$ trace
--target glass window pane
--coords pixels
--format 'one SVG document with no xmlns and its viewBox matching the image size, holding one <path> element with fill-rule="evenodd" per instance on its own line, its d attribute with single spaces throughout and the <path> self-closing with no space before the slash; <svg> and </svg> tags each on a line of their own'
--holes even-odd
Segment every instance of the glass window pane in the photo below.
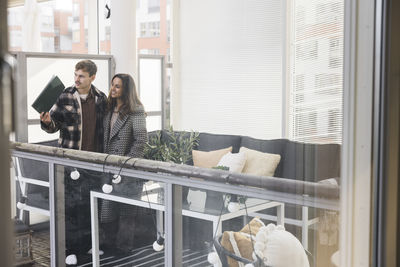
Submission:
<svg viewBox="0 0 400 267">
<path fill-rule="evenodd" d="M 119 173 L 105 173 L 100 170 L 96 171 L 68 166 L 56 165 L 56 186 L 57 190 L 56 199 L 57 207 L 56 222 L 57 226 L 64 225 L 64 231 L 57 232 L 60 242 L 65 240 L 66 256 L 76 255 L 79 265 L 91 265 L 92 255 L 87 253 L 92 247 L 91 239 L 95 237 L 101 250 L 100 261 L 107 261 L 113 266 L 117 264 L 131 266 L 148 259 L 150 265 L 155 262 L 162 264 L 164 260 L 163 253 L 154 253 L 152 246 L 153 242 L 157 239 L 157 235 L 163 233 L 164 189 L 163 183 L 146 180 L 127 175 L 119 175 Z M 75 180 L 71 178 L 79 177 Z"/>
<path fill-rule="evenodd" d="M 34 261 L 38 264 L 48 265 L 48 259 L 50 259 L 50 237 L 49 218 L 50 214 L 49 209 L 49 164 L 45 162 L 21 158 L 13 158 L 13 165 L 15 169 L 15 174 L 19 175 L 15 187 L 16 191 L 17 215 L 14 219 L 15 227 L 15 246 L 14 250 L 15 256 L 15 263 L 25 263 L 30 261 Z M 31 228 L 38 225 L 42 226 L 32 231 Z M 25 224 L 29 221 L 29 225 Z"/>
<path fill-rule="evenodd" d="M 153 1 L 137 1 L 136 14 L 136 26 L 137 48 L 138 55 L 160 55 L 164 56 L 164 62 L 171 62 L 171 52 L 170 54 L 171 41 L 169 37 L 170 31 L 169 22 L 171 19 L 171 13 L 172 5 L 170 1 L 162 0 L 157 0 Z M 164 79 L 163 90 L 167 99 L 168 98 L 171 85 L 172 76 L 172 72 L 168 71 L 171 67 L 165 64 L 165 70 L 162 71 L 166 76 Z M 159 93 L 152 96 L 153 102 L 149 105 L 144 104 L 147 111 L 157 111 L 161 110 L 161 102 L 156 103 Z M 166 112 L 166 120 L 165 125 L 168 126 L 169 118 L 169 108 L 170 102 L 166 99 L 166 103 L 164 112 Z M 146 88 L 142 87 L 142 82 L 140 79 L 140 92 L 142 101 L 147 97 L 142 90 L 149 90 Z M 139 77 L 142 77 L 144 69 L 143 70 L 139 61 Z M 152 90 L 147 93 L 153 94 Z"/>
<path fill-rule="evenodd" d="M 64 53 L 88 53 L 87 32 L 88 24 L 87 22 L 88 16 L 86 7 L 89 0 L 84 0 L 77 2 L 70 0 L 54 0 L 50 1 L 40 1 L 37 5 L 35 10 L 33 6 L 29 8 L 23 6 L 8 8 L 9 17 L 8 22 L 9 30 L 14 32 L 10 37 L 9 43 L 10 45 L 10 51 L 30 51 L 34 48 L 33 43 L 38 44 L 38 49 L 35 48 L 34 51 Z M 35 24 L 39 25 L 37 35 L 32 34 Z M 24 15 L 26 14 L 33 14 L 32 16 Z M 23 16 L 27 19 L 22 20 Z"/>
<path fill-rule="evenodd" d="M 222 2 L 181 2 L 179 9 L 179 87 L 172 102 L 178 106 L 179 114 L 172 114 L 173 121 L 179 121 L 179 129 L 193 129 L 200 132 L 200 144 L 198 150 L 204 153 L 217 151 L 232 146 L 232 155 L 236 156 L 242 152 L 246 154 L 245 167 L 240 172 L 259 176 L 262 185 L 264 176 L 284 178 L 291 182 L 307 182 L 317 187 L 324 183 L 339 190 L 341 156 L 343 105 L 343 54 L 344 0 L 334 0 L 248 1 L 229 2 L 229 12 Z M 302 250 L 311 252 L 311 266 L 330 266 L 333 253 L 339 250 L 339 195 L 337 190 L 332 206 L 326 204 L 330 196 L 324 195 L 320 198 L 310 195 L 310 202 L 306 201 L 308 194 L 295 193 L 299 198 L 291 201 L 289 189 L 282 185 L 270 190 L 283 198 L 278 201 L 285 206 L 284 227 L 299 243 Z M 182 230 L 184 249 L 191 249 L 196 246 L 202 251 L 208 249 L 204 244 L 213 242 L 213 225 L 200 220 L 195 228 L 191 220 L 185 224 L 194 228 L 188 231 Z M 277 210 L 261 211 L 249 212 L 249 219 L 259 216 L 265 224 L 279 222 Z M 261 164 L 254 164 L 259 157 L 266 157 L 265 153 L 279 155 L 278 163 L 271 173 L 260 171 L 274 160 L 270 159 Z M 199 205 L 204 202 L 207 211 L 207 202 L 214 203 L 212 196 L 215 192 L 192 192 L 200 199 L 192 203 Z M 246 224 L 241 216 L 234 225 L 223 225 L 220 233 L 237 232 Z M 221 155 L 210 164 L 198 165 L 194 157 L 194 166 L 211 168 L 216 167 L 227 167 L 221 161 L 225 155 Z M 219 219 L 224 222 L 224 210 L 232 217 L 234 213 L 223 207 Z M 275 197 L 265 192 L 265 201 L 277 201 Z M 293 262 L 290 266 L 302 266 L 298 260 L 287 258 Z M 254 251 L 254 244 L 249 243 L 244 250 Z M 211 155 L 207 154 L 204 161 L 211 162 Z M 231 249 L 235 244 L 230 238 Z M 237 178 L 245 184 L 245 178 Z M 207 20 L 202 16 L 207 11 Z M 227 14 L 222 20 L 220 14 Z"/>
<path fill-rule="evenodd" d="M 186 163 L 203 168 L 229 170 L 231 174 L 223 173 L 227 184 L 206 181 L 220 176 L 207 170 L 195 168 L 195 174 L 184 177 L 194 181 L 194 185 L 183 186 L 182 199 L 183 226 L 181 232 L 183 239 L 182 257 L 185 265 L 207 266 L 213 264 L 209 252 L 220 245 L 224 247 L 217 257 L 231 261 L 235 254 L 246 265 L 246 256 L 251 262 L 253 252 L 271 265 L 278 265 L 278 261 L 291 261 L 291 266 L 301 266 L 302 261 L 308 261 L 311 266 L 332 266 L 339 249 L 339 224 L 340 206 L 341 163 L 343 126 L 344 0 L 234 1 L 183 1 L 174 16 L 179 17 L 179 62 L 173 57 L 170 42 L 172 38 L 170 0 L 141 1 L 137 0 L 137 11 L 138 92 L 148 115 L 146 119 L 148 132 L 162 129 L 164 111 L 169 122 L 169 101 L 178 106 L 179 114 L 170 114 L 179 125 L 176 130 L 193 129 L 200 132 L 200 141 L 195 149 L 208 154 L 204 159 L 213 163 L 199 164 L 198 157 Z M 75 1 L 48 1 L 43 7 L 41 22 L 41 46 L 47 51 L 87 53 L 88 5 Z M 151 244 L 158 236 L 166 234 L 163 230 L 164 184 L 150 182 L 140 197 L 127 197 L 126 192 L 114 192 L 105 195 L 99 184 L 89 189 L 99 193 L 100 198 L 112 197 L 114 202 L 125 201 L 157 214 L 151 218 L 155 226 L 137 216 L 126 221 L 137 227 L 147 226 L 151 236 L 137 242 L 153 254 Z M 72 83 L 74 59 L 28 58 L 28 119 L 38 119 L 38 114 L 29 106 L 52 75 L 57 73 L 67 86 Z M 259 230 L 247 226 L 253 219 L 261 225 L 273 224 L 267 234 L 279 232 L 277 240 L 285 240 L 280 234 L 285 233 L 296 245 L 288 249 L 281 247 L 280 253 L 268 254 L 267 243 L 261 244 L 250 240 Z M 23 22 L 21 9 L 9 9 L 10 48 L 14 51 L 21 51 L 23 40 L 20 26 Z M 111 19 L 99 18 L 100 53 L 110 53 Z M 155 55 L 165 56 L 165 62 L 175 63 L 180 69 L 176 99 L 170 99 L 171 63 L 168 70 L 162 70 L 163 59 Z M 108 62 L 98 60 L 99 70 L 108 71 L 98 75 L 94 83 L 105 92 L 109 92 Z M 29 125 L 29 142 L 38 142 L 54 138 L 40 130 L 39 125 Z M 226 158 L 244 155 L 245 159 L 239 168 Z M 163 266 L 163 252 L 156 252 L 158 265 Z M 222 149 L 231 151 L 214 158 L 211 154 Z M 58 166 L 58 174 L 69 180 L 62 166 Z M 300 258 L 283 256 L 284 252 L 296 253 Z M 91 174 L 100 178 L 103 174 L 98 170 Z M 99 7 L 104 6 L 107 0 L 99 0 Z M 192 179 L 197 174 L 205 179 Z M 245 184 L 239 187 L 231 181 Z M 234 171 L 243 174 L 235 177 Z M 241 247 L 241 241 L 249 241 Z M 52 73 L 60 68 L 63 72 Z M 173 141 L 176 148 L 179 141 Z"/>
<path fill-rule="evenodd" d="M 112 17 L 107 18 L 107 14 L 108 10 L 105 7 L 107 3 L 109 8 L 110 8 L 110 2 L 105 0 L 100 0 L 98 1 L 99 11 L 100 13 L 98 18 L 99 28 L 99 54 L 110 54 L 111 48 L 111 27 Z"/>
<path fill-rule="evenodd" d="M 288 35 L 291 49 L 289 51 L 290 70 L 289 75 L 290 81 L 288 90 L 289 94 L 289 122 L 288 126 L 289 138 L 300 141 L 326 143 L 334 142 L 341 143 L 342 136 L 343 74 L 344 0 L 339 1 L 293 1 L 292 10 L 292 15 L 289 19 L 291 28 Z"/>
<path fill-rule="evenodd" d="M 161 66 L 162 60 L 158 59 L 149 59 L 141 58 L 139 62 L 140 76 L 139 90 L 140 98 L 147 112 L 148 111 L 161 111 L 162 99 L 162 79 Z"/>
<path fill-rule="evenodd" d="M 38 124 L 35 125 L 29 125 L 28 128 L 28 142 L 31 143 L 36 143 L 44 141 L 55 140 L 59 138 L 59 132 L 51 134 L 47 133 L 43 130 L 42 130 L 40 125 Z"/>
<path fill-rule="evenodd" d="M 157 130 L 161 130 L 162 126 L 161 120 L 161 116 L 147 116 L 146 121 L 146 125 L 148 133 L 149 132 Z"/>
</svg>

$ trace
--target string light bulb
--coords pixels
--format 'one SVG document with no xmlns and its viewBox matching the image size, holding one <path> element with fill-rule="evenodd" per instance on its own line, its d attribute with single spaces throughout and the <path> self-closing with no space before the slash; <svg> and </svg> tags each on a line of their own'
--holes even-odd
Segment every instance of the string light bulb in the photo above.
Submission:
<svg viewBox="0 0 400 267">
<path fill-rule="evenodd" d="M 113 186 L 110 184 L 104 184 L 102 187 L 102 191 L 107 194 L 111 193 L 113 189 Z"/>
<path fill-rule="evenodd" d="M 76 169 L 70 173 L 70 176 L 72 180 L 78 180 L 80 178 L 80 174 Z"/>
<path fill-rule="evenodd" d="M 26 204 L 27 198 L 26 196 L 21 196 L 20 199 L 20 201 L 18 201 L 17 206 L 18 209 L 23 210 L 26 208 Z"/>
<path fill-rule="evenodd" d="M 222 265 L 222 264 L 217 253 L 218 252 L 213 251 L 208 254 L 207 259 L 210 264 L 213 264 L 213 267 L 221 267 Z"/>
<path fill-rule="evenodd" d="M 107 194 L 111 193 L 113 190 L 113 186 L 112 184 L 114 179 L 113 178 L 117 175 L 112 176 L 111 173 L 108 173 L 108 177 L 106 182 L 102 187 L 102 191 Z M 118 174 L 117 176 L 119 176 Z"/>
<path fill-rule="evenodd" d="M 239 211 L 240 207 L 240 204 L 237 202 L 229 202 L 228 206 L 228 210 L 231 212 L 235 212 Z"/>
<path fill-rule="evenodd" d="M 153 249 L 158 252 L 164 249 L 164 245 L 165 239 L 161 234 L 156 241 L 154 241 L 153 245 Z"/>
<path fill-rule="evenodd" d="M 120 175 L 114 174 L 113 176 L 112 183 L 119 184 L 120 183 L 122 179 Z"/>
</svg>

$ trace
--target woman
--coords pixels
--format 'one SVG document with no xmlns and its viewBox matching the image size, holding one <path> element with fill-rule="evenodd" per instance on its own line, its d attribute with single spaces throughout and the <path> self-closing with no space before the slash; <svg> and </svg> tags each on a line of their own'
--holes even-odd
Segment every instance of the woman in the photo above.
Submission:
<svg viewBox="0 0 400 267">
<path fill-rule="evenodd" d="M 144 147 L 147 140 L 147 134 L 144 108 L 137 95 L 133 78 L 128 74 L 116 74 L 112 79 L 111 87 L 108 98 L 108 111 L 104 119 L 104 153 L 124 156 L 137 157 L 142 157 L 144 152 Z"/>
<path fill-rule="evenodd" d="M 133 157 L 142 157 L 144 153 L 144 147 L 147 140 L 147 134 L 144 108 L 138 97 L 134 81 L 132 77 L 128 74 L 116 74 L 112 79 L 111 87 L 108 98 L 107 108 L 107 112 L 104 118 L 104 153 Z M 117 249 L 126 251 L 133 247 L 133 239 L 135 219 L 139 210 L 135 207 L 110 201 L 103 201 L 100 208 L 101 220 L 101 225 L 104 242 L 102 242 L 102 246 L 110 246 Z M 128 177 L 123 177 L 121 183 L 113 185 L 115 194 L 122 194 L 131 196 L 142 191 L 142 180 Z"/>
</svg>

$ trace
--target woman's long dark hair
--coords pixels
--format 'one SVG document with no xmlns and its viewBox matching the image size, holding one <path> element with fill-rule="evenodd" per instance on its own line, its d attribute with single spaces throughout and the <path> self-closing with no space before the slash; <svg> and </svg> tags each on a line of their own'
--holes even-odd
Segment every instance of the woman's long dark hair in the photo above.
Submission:
<svg viewBox="0 0 400 267">
<path fill-rule="evenodd" d="M 128 114 L 135 112 L 139 108 L 143 108 L 143 106 L 137 95 L 136 86 L 132 77 L 128 74 L 119 73 L 113 76 L 112 81 L 113 82 L 115 78 L 120 78 L 122 82 L 122 96 L 121 94 L 122 105 L 119 111 L 120 116 L 122 117 Z M 108 110 L 113 111 L 117 104 L 117 100 L 111 97 L 111 89 L 108 96 Z"/>
</svg>

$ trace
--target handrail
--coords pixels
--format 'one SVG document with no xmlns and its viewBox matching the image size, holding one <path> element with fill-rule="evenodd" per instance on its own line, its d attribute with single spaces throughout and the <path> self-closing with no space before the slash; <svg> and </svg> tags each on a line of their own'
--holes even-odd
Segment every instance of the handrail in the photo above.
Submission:
<svg viewBox="0 0 400 267">
<path fill-rule="evenodd" d="M 340 195 L 340 187 L 333 185 L 323 184 L 315 182 L 300 181 L 291 179 L 234 173 L 222 170 L 203 168 L 187 165 L 136 158 L 125 163 L 124 167 L 132 169 L 155 173 L 162 173 L 186 177 L 190 179 L 201 178 L 207 181 L 211 181 L 226 184 L 247 186 L 264 189 L 271 191 L 282 192 L 296 195 L 314 197 L 325 199 L 338 200 Z M 17 151 L 37 153 L 44 155 L 65 158 L 99 164 L 103 164 L 107 154 L 47 146 L 27 143 L 11 142 L 11 148 Z M 110 155 L 107 159 L 107 165 L 119 167 L 129 157 L 113 155 Z"/>
</svg>

